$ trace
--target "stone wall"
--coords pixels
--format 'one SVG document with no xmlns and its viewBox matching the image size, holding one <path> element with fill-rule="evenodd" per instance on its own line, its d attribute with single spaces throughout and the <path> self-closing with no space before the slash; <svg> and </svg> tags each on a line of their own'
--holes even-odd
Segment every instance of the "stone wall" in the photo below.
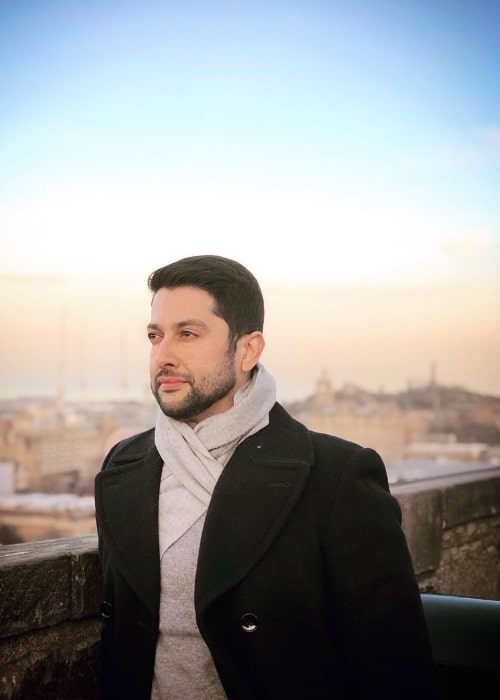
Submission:
<svg viewBox="0 0 500 700">
<path fill-rule="evenodd" d="M 100 601 L 100 571 L 96 549 L 97 543 L 95 535 L 80 538 L 56 540 L 0 547 L 0 698 L 8 700 L 98 700 L 99 694 L 97 689 L 100 625 L 100 619 L 97 613 Z"/>
<path fill-rule="evenodd" d="M 98 615 L 101 581 L 95 535 L 79 538 L 49 541 L 0 547 L 0 700 L 99 700 L 98 684 L 100 619 Z M 500 600 L 500 470 L 489 470 L 472 480 L 470 476 L 396 487 L 391 489 L 401 505 L 404 527 L 422 591 Z"/>
<path fill-rule="evenodd" d="M 404 529 L 412 556 L 420 587 L 423 592 L 500 600 L 500 469 L 479 472 L 474 478 L 469 474 L 391 488 L 401 505 Z"/>
</svg>

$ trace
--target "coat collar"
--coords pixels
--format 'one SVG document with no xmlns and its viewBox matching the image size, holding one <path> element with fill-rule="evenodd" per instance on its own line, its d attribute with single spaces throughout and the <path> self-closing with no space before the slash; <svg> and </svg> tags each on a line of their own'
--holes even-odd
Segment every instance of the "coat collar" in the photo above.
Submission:
<svg viewBox="0 0 500 700">
<path fill-rule="evenodd" d="M 199 552 L 195 592 L 196 607 L 199 623 L 206 607 L 217 597 L 240 581 L 256 563 L 273 541 L 297 502 L 305 486 L 313 459 L 313 450 L 311 438 L 307 429 L 288 415 L 277 403 L 271 412 L 269 426 L 242 442 L 227 464 L 216 486 L 208 509 Z"/>
<path fill-rule="evenodd" d="M 108 549 L 108 556 L 116 560 L 117 566 L 139 597 L 154 610 L 159 598 L 160 581 L 158 525 L 158 499 L 160 479 L 163 463 L 154 445 L 154 433 L 152 429 L 128 441 L 122 448 L 118 448 L 104 470 L 97 475 L 95 495 L 100 539 Z"/>
</svg>

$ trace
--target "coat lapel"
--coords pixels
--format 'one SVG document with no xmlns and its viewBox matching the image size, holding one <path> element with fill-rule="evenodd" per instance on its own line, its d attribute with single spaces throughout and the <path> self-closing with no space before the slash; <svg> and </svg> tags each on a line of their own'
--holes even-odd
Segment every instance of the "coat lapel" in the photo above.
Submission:
<svg viewBox="0 0 500 700">
<path fill-rule="evenodd" d="M 119 451 L 112 461 L 112 465 L 96 476 L 96 508 L 100 509 L 99 528 L 109 550 L 109 556 L 115 560 L 118 568 L 123 574 L 127 582 L 145 604 L 152 609 L 157 607 L 160 590 L 159 549 L 158 528 L 158 501 L 160 480 L 163 462 L 152 442 L 145 455 L 139 449 L 136 454 L 127 449 L 127 456 L 121 460 Z"/>
<path fill-rule="evenodd" d="M 215 488 L 207 514 L 199 551 L 195 593 L 196 607 L 198 615 L 217 597 L 242 579 L 273 541 L 292 510 L 304 488 L 313 458 L 312 443 L 307 429 L 289 416 L 280 406 L 276 405 L 271 412 L 269 425 L 261 431 L 247 439 L 239 446 L 225 468 Z"/>
</svg>

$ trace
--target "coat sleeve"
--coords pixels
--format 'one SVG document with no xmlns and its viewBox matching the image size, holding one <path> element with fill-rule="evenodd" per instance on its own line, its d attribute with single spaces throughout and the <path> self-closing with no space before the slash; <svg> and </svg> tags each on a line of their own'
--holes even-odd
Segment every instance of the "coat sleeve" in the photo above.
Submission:
<svg viewBox="0 0 500 700">
<path fill-rule="evenodd" d="M 418 586 L 406 540 L 401 525 L 401 513 L 398 502 L 390 493 L 384 464 L 375 450 L 361 448 L 346 462 L 339 479 L 325 534 L 324 548 L 331 605 L 334 617 L 340 628 L 346 662 L 364 699 L 428 700 L 438 697 L 437 679 Z"/>
</svg>

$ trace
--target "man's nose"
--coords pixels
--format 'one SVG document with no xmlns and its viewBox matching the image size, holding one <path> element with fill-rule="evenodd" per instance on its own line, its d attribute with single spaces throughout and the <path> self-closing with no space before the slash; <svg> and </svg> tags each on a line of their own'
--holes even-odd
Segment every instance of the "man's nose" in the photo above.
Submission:
<svg viewBox="0 0 500 700">
<path fill-rule="evenodd" d="M 173 345 L 171 341 L 167 340 L 167 338 L 163 338 L 161 342 L 157 347 L 156 355 L 155 356 L 155 361 L 158 367 L 173 366 L 178 366 L 179 361 L 174 351 Z"/>
</svg>

